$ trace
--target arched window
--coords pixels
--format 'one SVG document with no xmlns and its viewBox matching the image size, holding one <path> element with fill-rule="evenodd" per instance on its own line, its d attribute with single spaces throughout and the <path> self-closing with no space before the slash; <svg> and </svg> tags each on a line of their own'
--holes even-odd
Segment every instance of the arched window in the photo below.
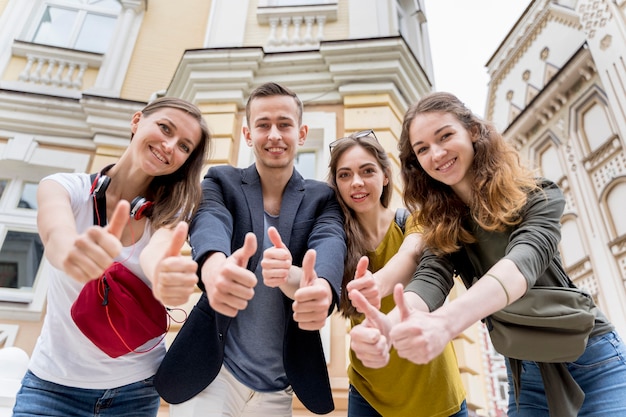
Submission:
<svg viewBox="0 0 626 417">
<path fill-rule="evenodd" d="M 565 267 L 571 267 L 586 257 L 577 223 L 575 218 L 571 217 L 564 220 L 562 224 L 561 254 L 563 261 Z"/>
<path fill-rule="evenodd" d="M 29 38 L 30 42 L 97 53 L 105 53 L 113 36 L 118 15 L 122 9 L 121 3 L 117 0 L 48 0 L 43 2 L 39 16 Z"/>
<path fill-rule="evenodd" d="M 542 175 L 547 178 L 553 181 L 558 182 L 564 175 L 563 169 L 562 169 L 557 150 L 554 146 L 548 146 L 544 151 L 540 153 L 540 163 Z"/>
<path fill-rule="evenodd" d="M 582 114 L 582 127 L 590 152 L 594 151 L 601 147 L 607 140 L 613 136 L 613 132 L 604 106 L 597 102 L 596 102 Z"/>
<path fill-rule="evenodd" d="M 626 182 L 622 182 L 611 189 L 606 199 L 606 203 L 610 218 L 613 223 L 615 229 L 616 237 L 626 235 L 626 216 L 624 216 L 624 202 L 626 202 Z"/>
</svg>

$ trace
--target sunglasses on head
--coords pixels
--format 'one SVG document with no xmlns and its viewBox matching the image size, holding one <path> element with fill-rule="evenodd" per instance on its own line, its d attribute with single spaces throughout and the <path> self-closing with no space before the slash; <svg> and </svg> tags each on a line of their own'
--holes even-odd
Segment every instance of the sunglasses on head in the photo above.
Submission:
<svg viewBox="0 0 626 417">
<path fill-rule="evenodd" d="M 337 139 L 329 144 L 329 149 L 332 153 L 333 148 L 340 143 L 349 140 L 357 140 L 364 137 L 370 136 L 373 137 L 378 143 L 378 140 L 373 130 L 371 129 L 367 129 L 369 130 L 364 130 L 356 132 L 349 136 Z"/>
</svg>

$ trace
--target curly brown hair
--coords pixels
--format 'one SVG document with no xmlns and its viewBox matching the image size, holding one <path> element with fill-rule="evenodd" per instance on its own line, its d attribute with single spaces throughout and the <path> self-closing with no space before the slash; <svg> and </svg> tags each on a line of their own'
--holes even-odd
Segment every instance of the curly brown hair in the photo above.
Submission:
<svg viewBox="0 0 626 417">
<path fill-rule="evenodd" d="M 518 152 L 507 143 L 491 122 L 485 121 L 474 114 L 453 94 L 442 92 L 435 92 L 424 97 L 408 109 L 405 115 L 398 147 L 401 164 L 401 173 L 405 186 L 403 199 L 407 208 L 416 215 L 414 220 L 423 227 L 423 238 L 426 245 L 435 253 L 441 255 L 457 251 L 462 244 L 476 242 L 475 236 L 462 220 L 469 214 L 486 231 L 502 231 L 521 222 L 520 212 L 527 200 L 527 194 L 538 187 L 531 171 L 521 164 Z M 468 207 L 449 186 L 434 179 L 426 173 L 419 163 L 410 141 L 409 133 L 412 122 L 421 114 L 430 112 L 449 113 L 456 118 L 475 140 L 474 145 L 474 157 L 470 170 L 472 177 L 472 199 Z"/>
</svg>

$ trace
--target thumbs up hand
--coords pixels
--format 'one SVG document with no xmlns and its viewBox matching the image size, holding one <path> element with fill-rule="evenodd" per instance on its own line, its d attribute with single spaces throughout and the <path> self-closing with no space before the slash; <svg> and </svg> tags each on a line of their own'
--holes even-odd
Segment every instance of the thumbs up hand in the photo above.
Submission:
<svg viewBox="0 0 626 417">
<path fill-rule="evenodd" d="M 436 312 L 428 313 L 411 308 L 406 301 L 409 296 L 418 296 L 413 293 L 404 294 L 402 284 L 397 284 L 394 288 L 394 300 L 396 304 L 396 308 L 401 321 L 391 329 L 389 336 L 400 357 L 407 359 L 417 364 L 426 364 L 443 352 L 446 345 L 452 338 L 448 331 L 449 327 L 443 318 L 439 317 Z"/>
<path fill-rule="evenodd" d="M 290 270 L 292 266 L 292 256 L 290 251 L 283 243 L 279 233 L 275 227 L 269 227 L 267 232 L 270 240 L 274 246 L 269 248 L 264 251 L 261 263 L 263 279 L 264 284 L 269 287 L 278 287 L 283 284 L 287 283 Z"/>
<path fill-rule="evenodd" d="M 304 256 L 302 264 L 300 285 L 294 294 L 294 302 L 292 306 L 294 313 L 293 317 L 301 329 L 306 330 L 319 330 L 324 326 L 332 303 L 332 291 L 329 283 L 324 279 L 318 277 L 314 269 L 316 257 L 316 253 L 314 249 L 309 249 Z"/>
<path fill-rule="evenodd" d="M 120 199 L 110 219 L 107 226 L 103 227 L 95 225 L 90 227 L 83 233 L 76 236 L 67 254 L 62 261 L 64 271 L 70 276 L 83 283 L 100 277 L 104 271 L 113 263 L 114 259 L 122 250 L 120 239 L 123 231 L 129 219 L 130 206 L 128 202 Z"/>
<path fill-rule="evenodd" d="M 381 304 L 381 297 L 378 285 L 372 273 L 368 270 L 369 258 L 363 255 L 359 261 L 356 268 L 354 279 L 347 284 L 346 288 L 349 296 L 352 290 L 356 290 L 367 299 L 370 304 L 377 309 L 379 309 Z M 363 313 L 363 311 L 356 309 L 361 313 Z"/>
<path fill-rule="evenodd" d="M 220 252 L 213 253 L 205 262 L 202 267 L 202 274 L 209 302 L 214 310 L 229 317 L 235 317 L 239 311 L 246 308 L 249 300 L 254 296 L 254 288 L 258 282 L 254 273 L 246 268 L 250 258 L 257 250 L 256 236 L 252 233 L 246 233 L 244 245 L 227 258 Z"/>
<path fill-rule="evenodd" d="M 354 326 L 350 332 L 351 340 L 350 347 L 365 366 L 372 368 L 381 368 L 386 366 L 389 360 L 389 351 L 391 347 L 389 340 L 389 332 L 392 324 L 388 317 L 373 306 L 370 303 L 358 290 L 351 290 L 349 296 L 354 307 L 365 315 L 365 319 L 361 324 Z"/>
<path fill-rule="evenodd" d="M 167 238 L 163 243 L 166 248 L 165 252 L 156 265 L 153 276 L 151 277 L 153 294 L 160 301 L 165 305 L 172 306 L 177 306 L 186 303 L 191 295 L 194 291 L 198 280 L 197 271 L 197 263 L 188 256 L 182 256 L 181 250 L 186 240 L 188 231 L 188 224 L 185 222 L 179 222 L 174 229 L 159 229 L 157 233 L 162 230 L 167 234 Z"/>
</svg>

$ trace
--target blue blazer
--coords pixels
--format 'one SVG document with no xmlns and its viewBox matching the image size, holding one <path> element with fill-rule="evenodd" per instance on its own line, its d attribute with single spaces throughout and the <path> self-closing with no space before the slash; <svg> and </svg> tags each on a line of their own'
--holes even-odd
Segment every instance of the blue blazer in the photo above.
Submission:
<svg viewBox="0 0 626 417">
<path fill-rule="evenodd" d="M 202 182 L 203 200 L 190 228 L 190 240 L 193 258 L 199 263 L 199 273 L 206 257 L 217 250 L 228 256 L 242 246 L 247 232 L 254 232 L 259 243 L 264 241 L 264 209 L 260 179 L 256 165 L 243 169 L 226 166 L 211 167 Z M 339 299 L 346 249 L 342 212 L 333 191 L 326 183 L 305 179 L 295 170 L 283 193 L 278 229 L 282 239 L 291 252 L 294 264 L 300 266 L 305 253 L 310 247 L 317 252 L 315 269 L 318 276 L 327 279 L 333 291 L 334 305 Z M 225 336 L 232 318 L 217 313 L 210 306 L 201 281 L 203 293 L 169 349 L 155 376 L 155 385 L 160 395 L 169 403 L 177 404 L 188 400 L 206 388 L 218 374 L 223 363 Z M 328 375 L 319 332 L 301 330 L 293 319 L 292 300 L 284 296 L 286 320 L 283 362 L 287 377 L 297 397 L 312 412 L 322 414 L 332 411 L 334 407 Z M 249 260 L 248 269 L 254 271 L 262 256 L 262 244 L 258 244 L 257 252 Z"/>
</svg>

